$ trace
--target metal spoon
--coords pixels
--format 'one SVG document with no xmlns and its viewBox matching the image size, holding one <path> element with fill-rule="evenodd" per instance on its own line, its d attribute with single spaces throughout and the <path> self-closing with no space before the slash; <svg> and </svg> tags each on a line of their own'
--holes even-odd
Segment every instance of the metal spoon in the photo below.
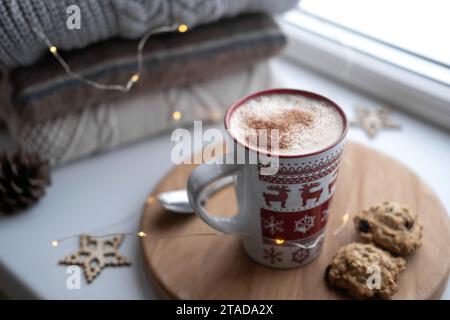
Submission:
<svg viewBox="0 0 450 320">
<path fill-rule="evenodd" d="M 193 211 L 188 199 L 187 190 L 185 189 L 178 190 L 160 193 L 157 197 L 162 206 L 167 210 L 173 213 L 188 214 L 192 214 Z M 234 183 L 234 177 L 230 176 L 217 181 L 210 185 L 204 193 L 202 199 L 202 201 L 206 203 L 206 199 L 210 196 L 229 185 Z"/>
</svg>

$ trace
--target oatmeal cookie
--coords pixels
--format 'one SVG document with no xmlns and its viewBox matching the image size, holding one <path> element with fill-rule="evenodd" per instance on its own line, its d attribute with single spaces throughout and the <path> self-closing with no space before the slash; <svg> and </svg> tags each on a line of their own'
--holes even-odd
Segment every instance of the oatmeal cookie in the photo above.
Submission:
<svg viewBox="0 0 450 320">
<path fill-rule="evenodd" d="M 397 281 L 400 273 L 406 269 L 406 261 L 400 257 L 394 257 L 388 252 L 378 248 L 371 244 L 357 243 L 351 243 L 341 248 L 334 257 L 331 263 L 326 270 L 326 277 L 329 284 L 338 288 L 346 290 L 349 295 L 356 299 L 375 298 L 390 298 L 398 289 L 398 285 Z M 379 275 L 378 281 L 374 278 Z"/>
<path fill-rule="evenodd" d="M 423 228 L 417 220 L 417 214 L 414 214 L 410 209 L 405 206 L 395 202 L 385 202 L 380 205 L 371 207 L 355 216 L 354 221 L 357 230 L 362 239 L 368 242 L 372 242 L 381 247 L 397 255 L 406 256 L 412 253 L 421 245 L 422 233 Z"/>
</svg>

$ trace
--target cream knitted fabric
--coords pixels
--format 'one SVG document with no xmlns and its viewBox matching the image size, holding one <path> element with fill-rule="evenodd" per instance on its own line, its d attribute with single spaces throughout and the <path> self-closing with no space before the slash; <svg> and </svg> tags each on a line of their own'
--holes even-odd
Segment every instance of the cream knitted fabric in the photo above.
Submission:
<svg viewBox="0 0 450 320">
<path fill-rule="evenodd" d="M 105 103 L 61 116 L 50 121 L 21 126 L 14 134 L 14 139 L 20 141 L 23 146 L 31 150 L 35 150 L 53 166 L 59 165 L 97 153 L 129 144 L 136 141 L 144 139 L 163 131 L 172 129 L 176 126 L 191 126 L 194 120 L 208 120 L 214 114 L 220 118 L 228 106 L 238 99 L 250 93 L 260 90 L 270 88 L 272 84 L 271 70 L 268 64 L 262 63 L 220 78 L 157 92 L 150 92 L 144 95 L 133 97 L 127 100 L 113 103 Z M 175 107 L 183 115 L 181 121 L 177 123 L 173 122 L 172 115 Z"/>
</svg>

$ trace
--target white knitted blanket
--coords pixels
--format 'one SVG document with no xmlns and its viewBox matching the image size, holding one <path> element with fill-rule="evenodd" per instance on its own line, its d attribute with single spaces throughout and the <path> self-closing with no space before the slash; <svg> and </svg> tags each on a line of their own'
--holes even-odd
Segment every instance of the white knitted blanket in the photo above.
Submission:
<svg viewBox="0 0 450 320">
<path fill-rule="evenodd" d="M 47 48 L 45 44 L 37 35 L 33 29 L 41 30 L 57 48 L 68 50 L 81 47 L 109 38 L 117 36 L 128 38 L 137 38 L 143 35 L 146 31 L 162 26 L 183 23 L 191 27 L 217 20 L 223 17 L 230 17 L 246 12 L 263 12 L 277 14 L 294 7 L 298 0 L 0 0 L 0 66 L 8 68 L 31 64 L 37 60 Z M 80 9 L 80 29 L 67 29 L 66 22 L 68 17 L 67 8 L 75 3 Z"/>
</svg>

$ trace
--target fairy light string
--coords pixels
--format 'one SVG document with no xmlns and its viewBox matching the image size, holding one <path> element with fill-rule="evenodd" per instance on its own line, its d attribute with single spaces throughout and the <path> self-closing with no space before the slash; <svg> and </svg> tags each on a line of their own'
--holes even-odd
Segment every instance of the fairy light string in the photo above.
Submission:
<svg viewBox="0 0 450 320">
<path fill-rule="evenodd" d="M 249 237 L 249 235 L 245 235 L 227 234 L 218 232 L 212 233 L 198 233 L 174 235 L 159 235 L 148 233 L 142 230 L 135 232 L 115 233 L 111 233 L 93 236 L 97 238 L 103 238 L 115 236 L 130 236 L 142 238 L 161 239 L 172 239 L 188 237 L 207 236 L 229 236 L 245 238 L 243 237 Z M 294 246 L 302 249 L 309 250 L 313 249 L 318 246 L 327 234 L 324 232 L 311 243 L 307 244 L 300 244 L 293 240 L 287 240 L 280 238 L 264 238 L 265 242 L 271 243 L 270 245 L 282 247 Z M 333 231 L 333 236 L 336 236 L 344 230 L 350 219 L 350 215 L 347 209 L 344 214 L 340 218 L 341 222 L 337 228 Z M 51 245 L 54 247 L 58 247 L 60 243 L 71 239 L 80 238 L 83 234 L 76 234 L 57 239 L 51 241 Z M 156 204 L 158 198 L 154 195 L 150 195 L 146 200 L 146 205 L 149 206 Z M 120 220 L 121 221 L 135 215 L 137 213 L 134 213 L 125 217 Z M 353 166 L 349 161 L 343 161 L 344 165 Z M 114 226 L 118 224 L 117 222 L 109 226 Z"/>
<path fill-rule="evenodd" d="M 348 221 L 349 221 L 350 216 L 347 210 L 344 215 L 341 218 L 342 222 L 336 230 L 335 229 L 333 235 L 335 236 L 339 234 L 342 230 L 343 231 L 346 226 Z"/>
<path fill-rule="evenodd" d="M 78 73 L 74 72 L 65 60 L 59 53 L 58 48 L 50 40 L 43 31 L 37 28 L 33 28 L 34 33 L 42 39 L 48 48 L 49 51 L 62 67 L 67 75 L 95 88 L 102 90 L 112 90 L 116 91 L 127 92 L 139 81 L 144 68 L 143 53 L 144 48 L 150 36 L 158 34 L 177 31 L 183 33 L 188 31 L 188 26 L 184 24 L 177 25 L 163 26 L 149 31 L 141 38 L 137 47 L 137 52 L 136 56 L 137 62 L 137 70 L 132 74 L 124 85 L 118 84 L 104 84 L 87 78 Z"/>
<path fill-rule="evenodd" d="M 104 238 L 118 236 L 131 236 L 141 238 L 164 239 L 173 239 L 190 237 L 209 236 L 231 236 L 244 238 L 249 236 L 243 235 L 236 235 L 220 233 L 196 233 L 188 234 L 172 235 L 168 236 L 162 235 L 149 234 L 143 231 L 136 232 L 112 233 L 97 235 L 92 236 L 99 239 Z M 304 249 L 309 250 L 315 248 L 320 242 L 324 238 L 324 234 L 321 234 L 312 244 L 305 245 L 292 241 L 281 239 L 265 239 L 272 242 L 272 245 L 281 246 L 295 246 Z M 82 236 L 84 234 L 76 234 L 57 239 L 51 241 L 51 245 L 54 247 L 58 247 L 62 243 L 68 240 L 76 239 Z"/>
<path fill-rule="evenodd" d="M 112 233 L 97 235 L 92 236 L 100 239 L 105 238 L 117 236 L 130 236 L 142 238 L 165 239 L 172 239 L 189 237 L 200 236 L 213 236 L 224 235 L 226 234 L 210 233 L 203 233 L 185 234 L 165 236 L 166 235 L 159 235 L 149 234 L 143 231 L 136 232 Z M 77 234 L 75 235 L 71 235 L 67 236 L 57 239 L 51 241 L 51 245 L 54 247 L 58 247 L 62 243 L 69 240 L 74 239 L 80 238 L 83 234 Z"/>
<path fill-rule="evenodd" d="M 172 239 L 194 237 L 223 236 L 230 236 L 242 238 L 247 238 L 250 236 L 246 234 L 227 234 L 219 232 L 208 232 L 184 234 L 172 235 L 158 235 L 140 230 L 136 232 L 120 232 L 97 235 L 91 235 L 96 238 L 104 238 L 116 236 L 128 236 L 140 238 L 159 239 Z M 327 234 L 324 232 L 313 241 L 307 244 L 303 244 L 299 243 L 294 240 L 288 240 L 280 238 L 264 238 L 265 242 L 271 245 L 281 247 L 287 247 L 294 246 L 302 249 L 309 250 L 313 249 L 319 245 Z M 54 247 L 58 247 L 63 242 L 74 239 L 80 238 L 83 234 L 75 234 L 52 240 L 50 244 Z M 341 218 L 341 224 L 333 231 L 333 236 L 337 236 L 345 227 L 350 217 L 350 216 L 347 210 Z M 151 206 L 155 204 L 157 200 L 156 195 L 150 195 L 146 201 L 146 206 Z M 115 223 L 109 226 L 115 226 L 118 223 Z M 129 216 L 124 217 L 129 219 Z"/>
<path fill-rule="evenodd" d="M 49 51 L 52 55 L 62 67 L 67 75 L 97 89 L 124 92 L 129 92 L 135 84 L 139 82 L 144 69 L 144 61 L 143 54 L 144 48 L 150 37 L 153 35 L 178 31 L 176 32 L 183 33 L 189 31 L 189 27 L 185 24 L 164 26 L 154 29 L 148 31 L 140 40 L 137 47 L 136 60 L 136 71 L 132 74 L 130 76 L 125 84 L 104 84 L 85 77 L 83 75 L 72 70 L 70 66 L 62 56 L 60 55 L 58 47 L 54 44 L 51 41 L 43 31 L 35 27 L 32 28 L 33 32 L 45 43 Z M 174 109 L 176 110 L 169 110 L 169 119 L 175 123 L 181 122 L 183 115 L 181 111 Z M 221 114 L 217 111 L 211 111 L 209 119 L 214 122 L 219 122 L 221 118 Z"/>
<path fill-rule="evenodd" d="M 157 235 L 140 230 L 137 232 L 128 232 L 110 233 L 98 235 L 93 235 L 93 237 L 101 239 L 104 238 L 116 236 L 129 236 L 141 238 L 158 239 L 174 239 L 192 237 L 224 236 L 230 236 L 242 238 L 247 238 L 250 236 L 246 234 L 228 234 L 217 232 L 208 232 L 184 234 L 172 235 Z M 291 240 L 287 240 L 280 238 L 273 239 L 271 238 L 264 238 L 264 240 L 268 242 L 272 242 L 271 245 L 283 247 L 284 246 L 286 247 L 293 246 L 308 250 L 313 249 L 318 246 L 325 236 L 325 232 L 318 237 L 311 243 L 307 244 L 301 244 Z M 69 240 L 76 239 L 80 238 L 83 234 L 76 234 L 67 236 L 57 239 L 51 241 L 51 246 L 58 247 L 62 243 Z M 155 196 L 150 196 L 147 201 L 147 205 L 153 205 L 155 202 Z"/>
</svg>

